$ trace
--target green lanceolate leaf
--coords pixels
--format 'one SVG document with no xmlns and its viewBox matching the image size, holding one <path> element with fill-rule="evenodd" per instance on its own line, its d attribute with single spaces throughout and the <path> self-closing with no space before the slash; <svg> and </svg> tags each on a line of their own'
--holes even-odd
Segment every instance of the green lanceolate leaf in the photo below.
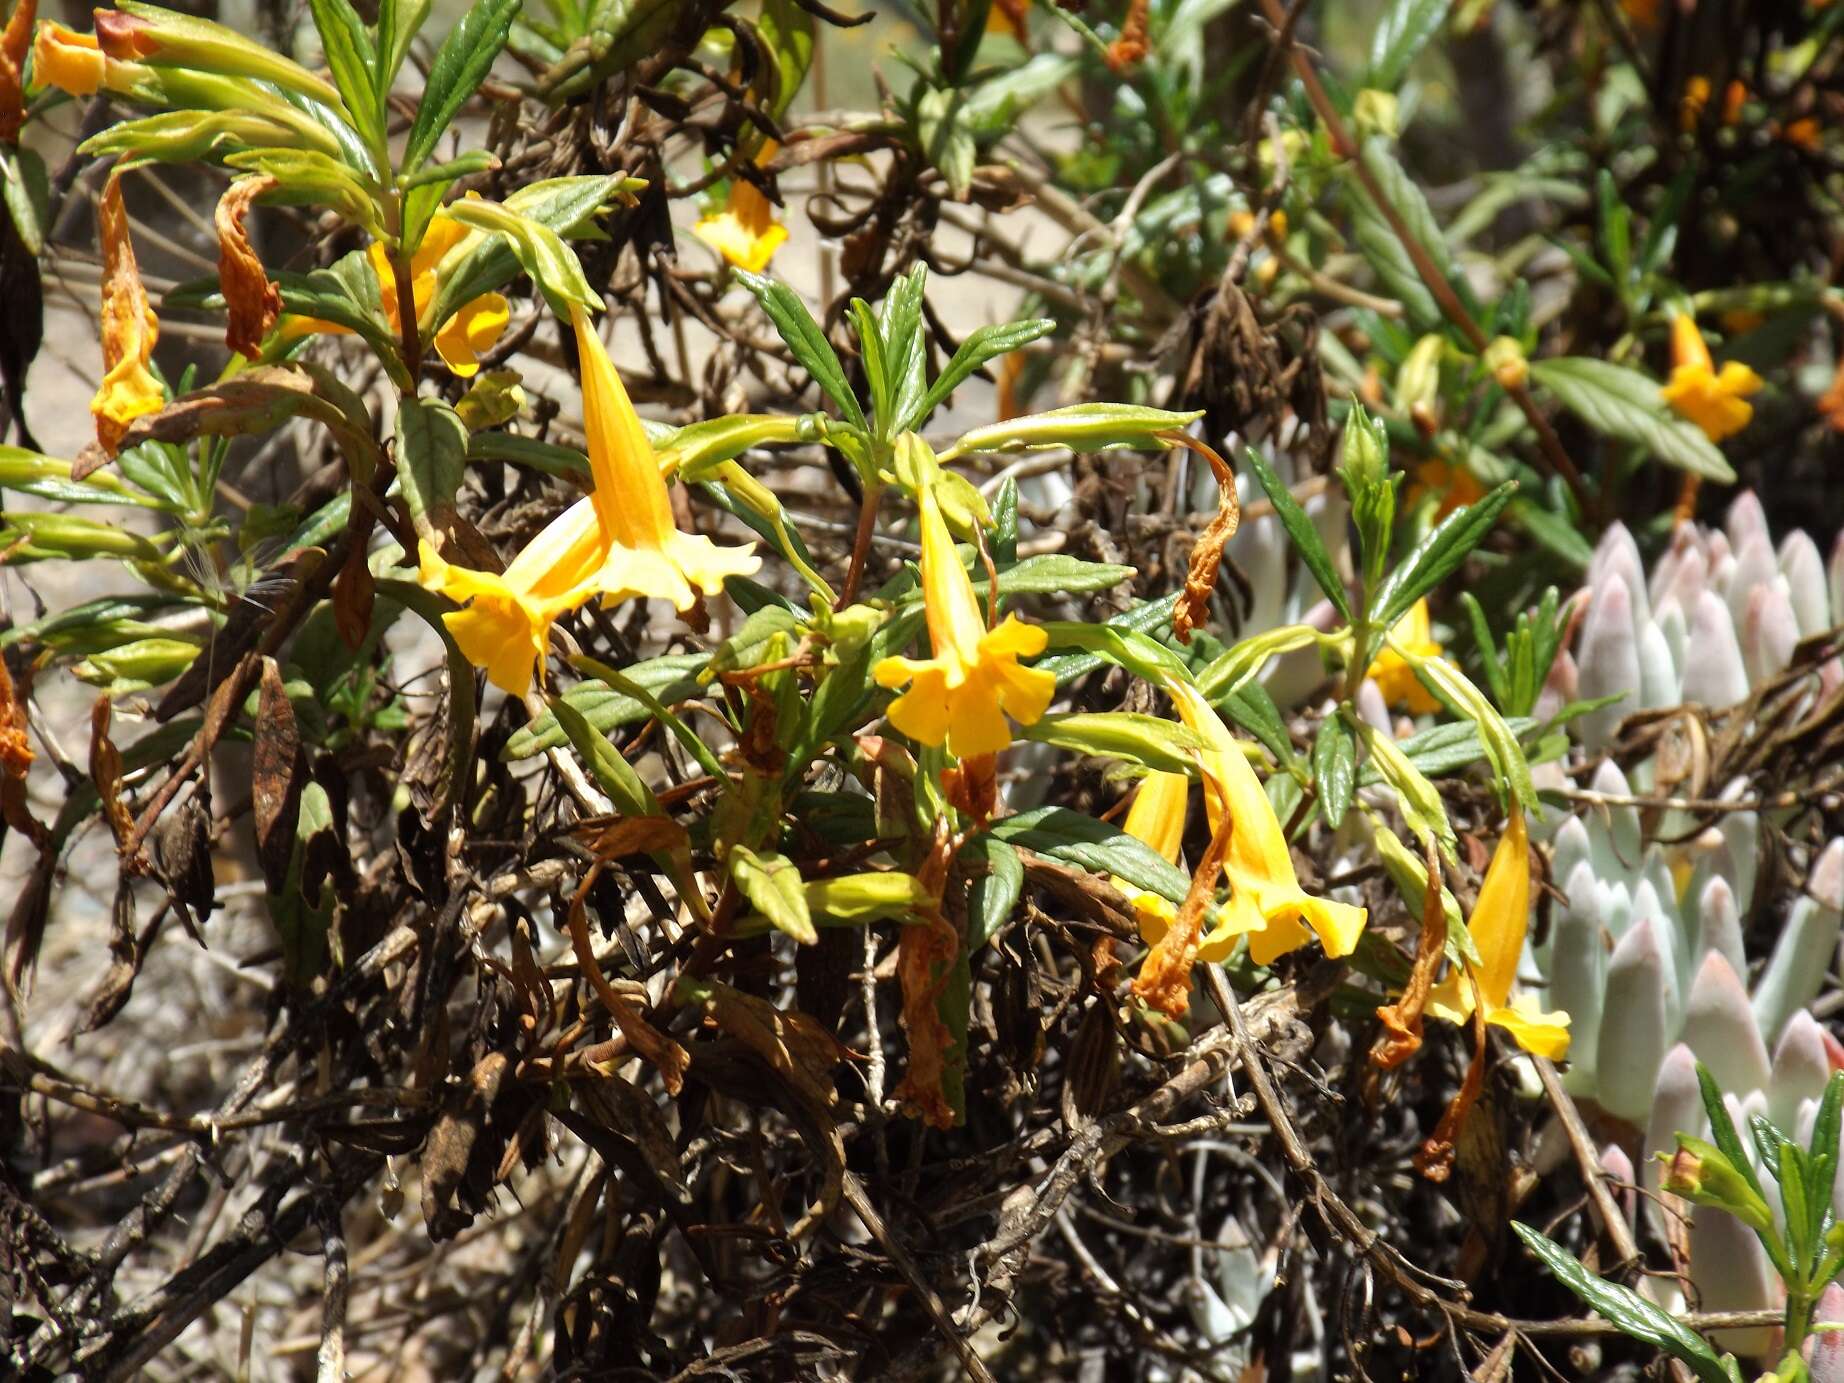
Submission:
<svg viewBox="0 0 1844 1383">
<path fill-rule="evenodd" d="M 311 12 L 332 77 L 362 139 L 369 145 L 380 148 L 384 145 L 385 128 L 375 73 L 378 60 L 369 31 L 348 0 L 309 0 Z"/>
<path fill-rule="evenodd" d="M 1139 405 L 1098 403 L 1076 405 L 986 425 L 965 433 L 940 455 L 943 462 L 978 453 L 1064 448 L 1075 451 L 1095 451 L 1118 445 L 1153 450 L 1170 445 L 1158 434 L 1182 430 L 1202 415 L 1201 411 L 1177 412 Z"/>
<path fill-rule="evenodd" d="M 503 208 L 555 232 L 564 239 L 602 237 L 594 218 L 612 201 L 630 196 L 643 183 L 619 175 L 567 177 L 532 184 L 506 197 Z M 434 304 L 424 314 L 430 323 L 443 323 L 465 304 L 484 293 L 497 290 L 513 280 L 521 270 L 520 260 L 507 236 L 488 235 L 456 265 L 445 270 Z"/>
<path fill-rule="evenodd" d="M 920 426 L 953 392 L 956 388 L 989 360 L 1017 349 L 1055 330 L 1055 322 L 1049 319 L 1031 319 L 979 328 L 967 337 L 909 415 L 899 421 L 899 427 L 905 429 Z"/>
<path fill-rule="evenodd" d="M 1074 713 L 1046 715 L 1034 724 L 1020 727 L 1019 737 L 1094 756 L 1124 759 L 1154 770 L 1176 773 L 1191 773 L 1195 768 L 1196 754 L 1205 747 L 1202 738 L 1176 722 L 1155 716 L 1129 712 Z"/>
<path fill-rule="evenodd" d="M 22 243 L 34 257 L 42 253 L 45 237 L 49 227 L 50 201 L 47 171 L 42 157 L 34 150 L 21 146 L 10 150 L 0 149 L 0 197 Z"/>
<path fill-rule="evenodd" d="M 919 262 L 909 274 L 896 280 L 880 304 L 877 321 L 889 383 L 889 413 L 895 433 L 908 425 L 901 421 L 914 415 L 925 392 L 926 336 L 923 311 L 927 266 Z"/>
<path fill-rule="evenodd" d="M 1017 907 L 1024 881 L 1023 865 L 1015 847 L 986 833 L 971 837 L 961 848 L 958 858 L 962 873 L 969 878 L 967 917 L 967 951 L 975 953 L 1003 929 Z"/>
<path fill-rule="evenodd" d="M 417 533 L 433 540 L 445 514 L 452 512 L 455 497 L 466 471 L 468 432 L 453 408 L 433 398 L 406 399 L 399 409 L 396 426 L 399 479 Z"/>
<path fill-rule="evenodd" d="M 1745 1147 L 1735 1127 L 1716 1081 L 1703 1064 L 1698 1061 L 1696 1068 L 1701 1097 L 1711 1124 L 1711 1139 L 1724 1155 L 1743 1176 L 1756 1194 L 1764 1197 L 1764 1190 Z"/>
<path fill-rule="evenodd" d="M 1355 727 L 1369 761 L 1381 781 L 1395 793 L 1403 820 L 1421 842 L 1433 837 L 1448 858 L 1454 858 L 1457 842 L 1438 791 L 1389 734 L 1378 731 L 1366 721 L 1358 720 Z"/>
<path fill-rule="evenodd" d="M 1244 458 L 1274 507 L 1275 513 L 1307 568 L 1336 609 L 1348 621 L 1353 618 L 1345 588 L 1313 522 L 1264 457 L 1253 448 L 1245 448 Z"/>
<path fill-rule="evenodd" d="M 670 655 L 635 664 L 622 670 L 625 679 L 648 692 L 659 704 L 671 705 L 698 696 L 701 690 L 696 674 L 706 665 L 707 654 Z M 598 733 L 605 735 L 619 728 L 645 720 L 651 713 L 646 703 L 599 683 L 587 683 L 571 688 L 561 698 Z M 553 713 L 548 711 L 510 736 L 501 755 L 506 762 L 515 762 L 567 744 L 568 735 Z"/>
<path fill-rule="evenodd" d="M 1510 1225 L 1527 1247 L 1543 1261 L 1553 1275 L 1600 1315 L 1633 1338 L 1668 1353 L 1688 1366 L 1703 1383 L 1741 1383 L 1742 1375 L 1731 1359 L 1719 1358 L 1708 1342 L 1668 1313 L 1627 1288 L 1605 1280 L 1588 1271 L 1574 1256 L 1561 1246 L 1525 1224 L 1515 1221 Z"/>
<path fill-rule="evenodd" d="M 467 9 L 436 53 L 426 81 L 423 98 L 406 141 L 402 169 L 413 174 L 429 157 L 442 135 L 452 127 L 456 115 L 485 78 L 507 40 L 512 20 L 522 6 L 522 0 L 481 0 Z"/>
<path fill-rule="evenodd" d="M 1427 330 L 1438 326 L 1442 320 L 1440 309 L 1389 221 L 1354 175 L 1347 185 L 1356 243 L 1388 292 L 1402 302 L 1413 325 Z M 1438 225 L 1424 195 L 1403 170 L 1383 138 L 1374 137 L 1366 141 L 1360 157 L 1380 189 L 1439 272 L 1450 278 L 1450 257 Z"/>
<path fill-rule="evenodd" d="M 1113 875 L 1142 890 L 1152 892 L 1174 903 L 1182 903 L 1188 891 L 1189 878 L 1149 846 L 1113 826 L 1063 807 L 1042 807 L 1003 819 L 991 825 L 989 835 L 1014 846 L 1101 874 Z"/>
<path fill-rule="evenodd" d="M 1516 481 L 1506 481 L 1479 501 L 1452 514 L 1433 528 L 1404 558 L 1379 587 L 1373 599 L 1376 627 L 1387 632 L 1424 596 L 1455 571 L 1482 540 L 1516 489 Z"/>
<path fill-rule="evenodd" d="M 796 359 L 840 410 L 846 420 L 861 430 L 869 430 L 860 405 L 848 386 L 843 368 L 836 353 L 798 295 L 788 286 L 773 279 L 739 270 L 736 276 L 754 296 Z"/>
<path fill-rule="evenodd" d="M 1416 670 L 1444 697 L 1475 723 L 1488 759 L 1516 801 L 1527 811 L 1541 812 L 1524 752 L 1505 720 L 1473 683 L 1444 658 L 1430 657 L 1414 663 Z"/>
<path fill-rule="evenodd" d="M 1347 725 L 1338 715 L 1330 715 L 1322 723 L 1314 743 L 1312 759 L 1314 783 L 1322 815 L 1328 827 L 1337 830 L 1350 806 L 1354 790 L 1356 765 L 1355 742 Z"/>
<path fill-rule="evenodd" d="M 892 384 L 881 335 L 871 308 L 862 298 L 854 298 L 848 306 L 856 330 L 867 385 L 871 393 L 872 409 L 882 437 L 886 439 L 895 434 L 890 430 L 894 417 L 892 406 Z"/>
<path fill-rule="evenodd" d="M 968 196 L 978 155 L 973 129 L 968 119 L 965 98 L 958 90 L 931 87 L 922 93 L 915 105 L 916 136 L 922 153 L 941 174 L 954 200 L 964 201 Z"/>
<path fill-rule="evenodd" d="M 1583 357 L 1563 357 L 1530 362 L 1531 380 L 1548 390 L 1568 409 L 1597 432 L 1642 447 L 1659 460 L 1723 484 L 1734 484 L 1735 473 L 1720 451 L 1696 426 L 1671 414 L 1660 396 L 1659 385 L 1646 374 L 1602 360 Z"/>
<path fill-rule="evenodd" d="M 1059 595 L 1084 594 L 1113 589 L 1134 576 L 1135 568 L 1115 564 L 1091 562 L 1059 554 L 1042 554 L 1019 560 L 997 573 L 1000 597 L 1034 594 Z M 976 570 L 976 589 L 980 588 L 983 572 Z"/>
<path fill-rule="evenodd" d="M 933 908 L 936 902 L 921 881 L 910 874 L 892 870 L 866 872 L 807 882 L 804 887 L 805 900 L 811 913 L 854 923 L 878 920 L 908 920 L 922 910 Z"/>
<path fill-rule="evenodd" d="M 605 735 L 591 726 L 585 717 L 563 698 L 553 697 L 550 702 L 551 713 L 600 789 L 621 815 L 653 817 L 663 815 L 660 805 L 651 790 Z"/>
<path fill-rule="evenodd" d="M 1035 666 L 1056 676 L 1059 687 L 1096 670 L 1119 656 L 1115 641 L 1130 635 L 1145 636 L 1157 630 L 1170 630 L 1172 611 L 1179 597 L 1179 592 L 1173 592 L 1157 600 L 1143 603 L 1092 628 L 1109 632 L 1095 636 L 1095 641 L 1085 646 L 1077 637 L 1072 637 L 1068 646 L 1074 648 L 1107 646 L 1113 656 L 1105 657 L 1098 651 L 1060 652 L 1040 659 Z M 1158 659 L 1162 666 L 1182 665 L 1175 655 L 1171 655 L 1171 663 L 1167 664 L 1162 657 Z M 1152 658 L 1151 650 L 1142 650 L 1132 656 Z"/>
<path fill-rule="evenodd" d="M 470 197 L 453 203 L 448 214 L 460 223 L 503 235 L 523 270 L 543 292 L 552 310 L 567 319 L 572 304 L 598 311 L 602 301 L 587 282 L 577 256 L 552 229 L 501 204 Z"/>
<path fill-rule="evenodd" d="M 800 871 L 788 857 L 772 852 L 758 854 L 740 843 L 731 847 L 728 857 L 730 875 L 745 898 L 779 930 L 801 944 L 813 944 L 818 940 Z"/>
<path fill-rule="evenodd" d="M 1399 85 L 1409 66 L 1424 47 L 1441 30 L 1453 0 L 1393 0 L 1377 24 L 1372 39 L 1366 86 L 1392 91 Z"/>
<path fill-rule="evenodd" d="M 1208 700 L 1214 701 L 1234 694 L 1253 681 L 1273 657 L 1318 643 L 1323 637 L 1313 626 L 1296 624 L 1283 626 L 1243 639 L 1210 663 L 1197 677 L 1198 688 Z"/>
<path fill-rule="evenodd" d="M 1179 656 L 1149 636 L 1124 625 L 1097 625 L 1075 622 L 1051 621 L 1042 625 L 1051 649 L 1074 648 L 1093 654 L 1101 660 L 1115 664 L 1156 685 L 1162 685 L 1172 679 L 1184 680 L 1189 677 L 1185 665 Z M 1060 680 L 1065 674 L 1061 669 L 1053 669 Z"/>
</svg>

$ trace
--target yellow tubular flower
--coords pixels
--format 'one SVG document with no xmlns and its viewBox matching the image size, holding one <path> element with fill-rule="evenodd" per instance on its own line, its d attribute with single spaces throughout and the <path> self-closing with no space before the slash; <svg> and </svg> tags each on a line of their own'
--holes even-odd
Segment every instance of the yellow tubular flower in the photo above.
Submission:
<svg viewBox="0 0 1844 1383">
<path fill-rule="evenodd" d="M 469 301 L 439 328 L 432 344 L 451 372 L 464 379 L 477 374 L 479 367 L 478 357 L 496 344 L 510 320 L 508 299 L 496 292 L 488 292 Z M 412 296 L 419 323 L 435 299 L 440 288 L 439 267 L 448 254 L 471 234 L 470 228 L 439 211 L 432 219 L 410 263 Z M 402 338 L 400 299 L 387 247 L 374 241 L 368 249 L 368 259 L 379 284 L 382 310 L 394 334 Z M 283 327 L 286 333 L 351 334 L 348 327 L 315 319 L 296 319 Z"/>
<path fill-rule="evenodd" d="M 1417 679 L 1409 662 L 1396 649 L 1400 648 L 1421 657 L 1438 656 L 1443 648 L 1433 637 L 1428 603 L 1424 597 L 1392 627 L 1389 637 L 1395 647 L 1386 646 L 1377 654 L 1366 675 L 1376 683 L 1387 705 L 1415 714 L 1433 713 L 1439 709 L 1439 703 Z"/>
<path fill-rule="evenodd" d="M 1143 779 L 1122 825 L 1124 832 L 1154 849 L 1169 862 L 1178 865 L 1188 810 L 1189 776 L 1156 770 Z M 1114 884 L 1132 900 L 1144 940 L 1154 945 L 1176 916 L 1176 906 L 1161 895 L 1140 891 L 1116 877 Z"/>
<path fill-rule="evenodd" d="M 773 206 L 759 188 L 739 174 L 732 177 L 726 207 L 722 212 L 702 217 L 693 228 L 693 234 L 734 266 L 751 273 L 760 273 L 767 267 L 776 251 L 788 239 L 788 231 L 775 219 Z M 771 140 L 755 158 L 758 166 L 774 155 L 777 147 Z"/>
<path fill-rule="evenodd" d="M 1661 397 L 1680 415 L 1700 428 L 1712 442 L 1719 443 L 1742 430 L 1752 418 L 1752 406 L 1744 400 L 1762 387 L 1763 381 L 1751 368 L 1737 361 L 1726 362 L 1718 373 L 1699 329 L 1689 314 L 1681 314 L 1673 321 L 1673 370 L 1667 383 L 1661 388 Z"/>
<path fill-rule="evenodd" d="M 127 428 L 134 419 L 164 408 L 167 394 L 149 367 L 158 335 L 158 323 L 139 275 L 118 175 L 110 175 L 97 209 L 103 258 L 101 328 L 104 375 L 91 405 L 99 443 L 112 456 L 118 449 Z"/>
<path fill-rule="evenodd" d="M 1239 936 L 1248 935 L 1252 959 L 1261 966 L 1307 943 L 1309 926 L 1329 956 L 1340 957 L 1353 951 L 1366 923 L 1366 909 L 1307 894 L 1300 886 L 1282 827 L 1247 758 L 1216 712 L 1190 683 L 1172 682 L 1167 685 L 1183 724 L 1204 738 L 1208 747 L 1200 755 L 1206 805 L 1213 835 L 1226 812 L 1234 825 L 1224 867 L 1234 893 L 1220 925 L 1199 945 L 1198 959 L 1212 961 L 1227 958 Z"/>
<path fill-rule="evenodd" d="M 700 593 L 717 594 L 728 575 L 751 575 L 761 564 L 750 548 L 719 547 L 703 537 L 678 532 L 657 459 L 609 357 L 584 310 L 576 306 L 572 315 L 582 362 L 585 420 L 593 490 L 552 521 L 499 575 L 449 565 L 427 542 L 420 545 L 420 583 L 468 607 L 443 617 L 461 652 L 509 695 L 522 696 L 530 689 L 535 662 L 541 668 L 552 624 L 598 594 L 610 602 L 639 596 L 668 599 L 680 610 L 689 609 Z"/>
<path fill-rule="evenodd" d="M 500 575 L 449 565 L 426 541 L 420 544 L 419 583 L 468 607 L 444 616 L 444 622 L 464 657 L 486 670 L 490 681 L 511 695 L 522 697 L 531 685 L 534 663 L 541 667 L 553 622 L 590 599 L 599 589 L 597 578 L 608 550 L 592 499 L 584 497 L 548 524 Z"/>
<path fill-rule="evenodd" d="M 1484 1004 L 1486 1021 L 1505 1029 L 1525 1051 L 1554 1060 L 1564 1057 L 1569 1045 L 1569 1015 L 1561 1012 L 1544 1014 L 1526 994 L 1513 999 L 1511 994 L 1525 941 L 1529 914 L 1530 874 L 1527 833 L 1522 812 L 1514 803 L 1507 828 L 1492 856 L 1468 925 L 1481 964 L 1468 975 L 1455 971 L 1433 989 L 1425 1011 L 1453 1024 L 1466 1024 L 1474 1011 L 1476 999 Z"/>
<path fill-rule="evenodd" d="M 885 657 L 873 670 L 876 683 L 889 689 L 914 684 L 888 707 L 888 718 L 904 735 L 929 746 L 947 745 L 949 752 L 962 759 L 1000 751 L 1012 741 L 1006 715 L 1028 726 L 1042 717 L 1055 692 L 1053 674 L 1020 666 L 1017 659 L 1041 653 L 1048 643 L 1045 632 L 1010 615 L 989 632 L 975 593 L 933 493 L 924 486 L 919 499 L 922 552 L 921 571 L 932 658 Z"/>
<path fill-rule="evenodd" d="M 109 59 L 105 58 L 94 35 L 76 32 L 54 21 L 46 20 L 38 25 L 33 48 L 33 79 L 37 85 L 54 87 L 74 96 L 91 96 L 105 84 Z"/>
<path fill-rule="evenodd" d="M 581 360 L 586 431 L 596 513 L 610 546 L 598 580 L 609 602 L 635 596 L 668 599 L 680 612 L 689 609 L 700 595 L 719 595 L 728 576 L 751 576 L 761 567 L 752 542 L 742 547 L 720 547 L 704 536 L 679 532 L 673 519 L 670 496 L 655 455 L 621 381 L 585 309 L 572 304 L 571 315 Z"/>
</svg>

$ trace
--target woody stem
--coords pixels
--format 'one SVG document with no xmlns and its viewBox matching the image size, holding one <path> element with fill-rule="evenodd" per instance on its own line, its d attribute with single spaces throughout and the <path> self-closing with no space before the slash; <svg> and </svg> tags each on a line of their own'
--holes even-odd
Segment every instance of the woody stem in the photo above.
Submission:
<svg viewBox="0 0 1844 1383">
<path fill-rule="evenodd" d="M 403 359 L 413 387 L 421 368 L 422 350 L 418 327 L 412 275 L 408 261 L 401 251 L 395 251 L 389 256 L 397 299 Z"/>
<path fill-rule="evenodd" d="M 844 609 L 854 601 L 861 583 L 874 531 L 874 527 L 883 486 L 869 483 L 864 490 L 860 514 L 845 582 L 835 605 L 835 609 Z"/>
</svg>

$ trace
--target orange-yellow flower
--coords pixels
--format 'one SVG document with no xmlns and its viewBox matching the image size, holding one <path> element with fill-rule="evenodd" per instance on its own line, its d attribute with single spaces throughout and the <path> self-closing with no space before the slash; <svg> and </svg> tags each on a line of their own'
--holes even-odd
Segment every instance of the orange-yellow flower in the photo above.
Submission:
<svg viewBox="0 0 1844 1383">
<path fill-rule="evenodd" d="M 1006 714 L 1026 726 L 1041 718 L 1055 693 L 1055 678 L 1050 673 L 1020 666 L 1017 659 L 1042 653 L 1048 641 L 1044 631 L 1009 614 L 991 631 L 931 488 L 920 486 L 921 570 L 926 616 L 933 656 L 924 660 L 895 656 L 881 660 L 873 670 L 877 684 L 890 689 L 910 684 L 910 689 L 891 703 L 886 714 L 899 731 L 922 744 L 947 747 L 959 759 L 994 753 L 1008 746 L 1012 737 Z"/>
<path fill-rule="evenodd" d="M 498 575 L 451 566 L 426 542 L 421 545 L 419 581 L 468 607 L 443 617 L 461 652 L 507 693 L 522 696 L 531 686 L 534 662 L 541 665 L 553 622 L 598 594 L 609 603 L 635 597 L 661 598 L 686 611 L 701 594 L 719 594 L 727 576 L 753 574 L 761 564 L 749 547 L 721 547 L 701 536 L 679 532 L 672 516 L 670 497 L 655 455 L 611 360 L 584 309 L 573 305 L 572 318 L 582 364 L 585 423 L 593 489 L 552 522 Z"/>
<path fill-rule="evenodd" d="M 1717 373 L 1701 333 L 1689 314 L 1680 314 L 1673 322 L 1673 368 L 1668 382 L 1661 388 L 1661 396 L 1677 413 L 1701 429 L 1712 442 L 1719 443 L 1742 430 L 1752 418 L 1752 407 L 1745 398 L 1761 389 L 1763 381 L 1749 366 L 1730 360 Z"/>
<path fill-rule="evenodd" d="M 4 28 L 0 33 L 0 143 L 15 144 L 24 118 L 24 66 L 36 16 L 37 0 L 17 0 Z"/>
<path fill-rule="evenodd" d="M 439 328 L 432 343 L 452 373 L 467 379 L 479 371 L 479 356 L 496 344 L 509 322 L 509 306 L 505 296 L 491 291 L 469 301 Z M 432 219 L 409 265 L 414 308 L 421 323 L 438 294 L 442 261 L 473 232 L 470 228 L 440 211 Z M 400 298 L 387 248 L 374 240 L 368 250 L 368 258 L 379 283 L 382 309 L 393 332 L 402 337 Z M 329 334 L 350 334 L 348 327 L 315 319 L 296 319 L 291 330 Z"/>
<path fill-rule="evenodd" d="M 47 20 L 38 26 L 33 45 L 33 77 L 37 84 L 56 88 L 74 96 L 92 95 L 105 84 L 111 60 L 105 57 L 95 36 L 74 31 L 54 21 Z"/>
<path fill-rule="evenodd" d="M 1530 872 L 1528 838 L 1521 808 L 1514 804 L 1507 828 L 1492 856 L 1467 928 L 1481 961 L 1450 973 L 1430 994 L 1425 1011 L 1456 1025 L 1468 1022 L 1478 1002 L 1483 1004 L 1486 1022 L 1504 1028 L 1525 1051 L 1554 1060 L 1564 1057 L 1569 1045 L 1569 1015 L 1561 1012 L 1543 1014 L 1528 995 L 1511 996 L 1524 946 L 1529 916 Z"/>
<path fill-rule="evenodd" d="M 1366 923 L 1366 909 L 1307 894 L 1299 883 L 1284 832 L 1267 795 L 1243 751 L 1220 718 L 1193 685 L 1174 680 L 1166 684 L 1182 722 L 1207 743 L 1198 760 L 1205 787 L 1205 802 L 1213 836 L 1227 813 L 1233 824 L 1223 870 L 1233 891 L 1216 927 L 1199 943 L 1197 958 L 1208 961 L 1226 959 L 1241 936 L 1248 936 L 1251 958 L 1262 966 L 1306 944 L 1315 933 L 1328 956 L 1341 957 L 1353 951 Z M 1153 942 L 1165 927 L 1152 913 L 1140 912 L 1141 928 Z"/>
<path fill-rule="evenodd" d="M 767 267 L 775 253 L 788 237 L 788 232 L 775 218 L 773 205 L 757 186 L 740 174 L 731 178 L 727 202 L 724 211 L 702 217 L 693 228 L 693 234 L 734 266 L 751 273 L 760 273 Z M 759 166 L 773 156 L 778 146 L 772 141 L 767 141 L 755 157 Z"/>
<path fill-rule="evenodd" d="M 117 175 L 111 175 L 98 204 L 99 235 L 103 258 L 100 323 L 104 374 L 91 406 L 100 445 L 113 456 L 129 424 L 137 417 L 161 410 L 166 404 L 166 392 L 150 368 L 159 325 L 140 277 L 130 236 L 129 223 Z"/>
<path fill-rule="evenodd" d="M 1387 705 L 1414 714 L 1429 714 L 1439 709 L 1439 703 L 1416 678 L 1411 664 L 1398 649 L 1418 657 L 1437 656 L 1443 649 L 1433 637 L 1429 608 L 1425 598 L 1416 603 L 1390 631 L 1388 644 L 1379 652 L 1368 670 L 1367 676 L 1375 682 Z"/>
<path fill-rule="evenodd" d="M 1121 827 L 1126 834 L 1150 846 L 1169 862 L 1178 865 L 1188 811 L 1190 780 L 1186 774 L 1152 771 L 1142 781 Z M 1177 911 L 1173 902 L 1158 894 L 1140 891 L 1116 877 L 1114 883 L 1132 900 L 1146 941 L 1153 944 L 1171 922 Z"/>
<path fill-rule="evenodd" d="M 1484 489 L 1469 467 L 1432 457 L 1417 464 L 1405 496 L 1405 505 L 1413 509 L 1425 496 L 1436 495 L 1441 500 L 1435 516 L 1436 521 L 1483 498 Z"/>
</svg>

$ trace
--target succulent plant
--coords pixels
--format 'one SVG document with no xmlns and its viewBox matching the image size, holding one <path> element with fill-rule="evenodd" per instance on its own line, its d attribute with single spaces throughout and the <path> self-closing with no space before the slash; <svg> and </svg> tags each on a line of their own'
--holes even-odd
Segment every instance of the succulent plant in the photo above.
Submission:
<svg viewBox="0 0 1844 1383">
<path fill-rule="evenodd" d="M 1588 570 L 1587 593 L 1572 661 L 1565 661 L 1560 675 L 1580 699 L 1620 698 L 1576 721 L 1576 735 L 1590 753 L 1606 747 L 1622 719 L 1635 712 L 1691 704 L 1722 711 L 1742 702 L 1756 686 L 1787 668 L 1798 642 L 1835 626 L 1844 614 L 1844 545 L 1835 546 L 1828 565 L 1812 538 L 1797 529 L 1774 547 L 1760 500 L 1749 490 L 1732 502 L 1721 530 L 1687 522 L 1678 527 L 1669 546 L 1647 576 L 1635 540 L 1623 524 L 1614 523 L 1601 540 Z M 1834 682 L 1841 672 L 1833 661 L 1823 675 Z"/>
</svg>

